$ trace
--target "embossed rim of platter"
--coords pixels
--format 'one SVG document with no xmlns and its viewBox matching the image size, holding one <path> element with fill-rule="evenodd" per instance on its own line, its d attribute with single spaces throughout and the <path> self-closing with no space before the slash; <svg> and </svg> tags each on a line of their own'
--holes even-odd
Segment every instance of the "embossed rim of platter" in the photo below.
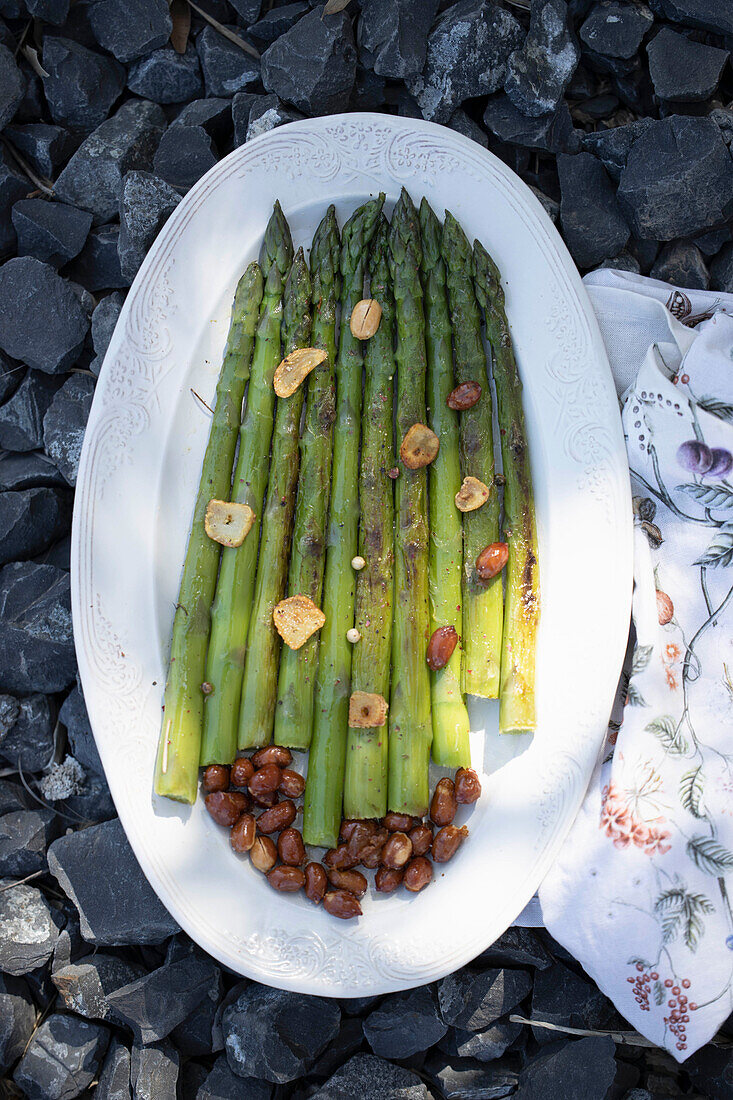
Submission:
<svg viewBox="0 0 733 1100">
<path fill-rule="evenodd" d="M 380 993 L 431 981 L 467 962 L 501 934 L 532 896 L 575 816 L 600 748 L 626 642 L 631 592 L 631 510 L 625 451 L 616 397 L 596 321 L 576 270 L 551 222 L 527 187 L 496 158 L 450 129 L 412 120 L 363 113 L 293 123 L 245 144 L 219 163 L 188 193 L 155 242 L 128 295 L 98 382 L 80 463 L 72 544 L 72 602 L 80 672 L 94 734 L 121 820 L 142 868 L 159 896 L 185 930 L 224 965 L 267 984 L 325 995 L 356 996 Z M 238 865 L 200 803 L 190 811 L 151 796 L 151 774 L 159 723 L 166 641 L 206 431 L 185 400 L 190 385 L 205 396 L 212 394 L 235 276 L 255 253 L 270 203 L 278 196 L 304 241 L 315 226 L 309 211 L 335 200 L 345 215 L 369 194 L 384 189 L 393 201 L 404 183 L 415 197 L 425 193 L 441 215 L 445 205 L 494 252 L 505 278 L 508 309 L 525 381 L 540 525 L 543 596 L 539 678 L 540 728 L 531 745 L 484 781 L 484 793 L 471 818 L 471 840 L 424 894 L 369 901 L 361 921 L 341 924 L 306 902 L 275 895 L 247 865 Z M 490 707 L 473 706 L 474 729 L 490 719 Z M 507 751 L 489 732 L 484 755 Z"/>
</svg>

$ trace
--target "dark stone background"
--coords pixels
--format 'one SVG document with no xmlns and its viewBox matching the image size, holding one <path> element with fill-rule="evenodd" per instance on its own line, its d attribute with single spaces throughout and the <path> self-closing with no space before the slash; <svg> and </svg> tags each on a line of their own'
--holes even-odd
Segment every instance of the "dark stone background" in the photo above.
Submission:
<svg viewBox="0 0 733 1100">
<path fill-rule="evenodd" d="M 582 270 L 608 264 L 690 286 L 733 291 L 732 0 L 537 0 L 530 13 L 528 0 L 353 0 L 331 16 L 307 0 L 199 0 L 199 7 L 256 50 L 249 54 L 181 0 L 86 0 L 0 0 L 0 610 L 0 1096 L 128 1098 L 386 1100 L 516 1098 L 523 1100 L 650 1100 L 686 1095 L 728 1100 L 733 1094 L 732 1024 L 722 1029 L 729 1046 L 707 1046 L 680 1070 L 667 1054 L 595 1034 L 580 1038 L 508 1021 L 511 1013 L 594 1032 L 628 1027 L 574 961 L 544 932 L 513 930 L 461 972 L 426 988 L 373 1000 L 325 1002 L 271 990 L 223 972 L 179 931 L 143 879 L 115 817 L 77 682 L 69 603 L 69 528 L 79 452 L 97 375 L 128 287 L 161 225 L 195 180 L 233 147 L 290 119 L 342 110 L 377 110 L 436 120 L 492 150 L 534 188 Z"/>
</svg>

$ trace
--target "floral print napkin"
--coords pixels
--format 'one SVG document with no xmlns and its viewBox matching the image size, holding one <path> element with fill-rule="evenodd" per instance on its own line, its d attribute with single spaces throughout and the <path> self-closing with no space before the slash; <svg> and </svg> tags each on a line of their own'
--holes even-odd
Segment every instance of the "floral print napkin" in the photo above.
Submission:
<svg viewBox="0 0 733 1100">
<path fill-rule="evenodd" d="M 539 891 L 545 926 L 580 962 L 631 1024 L 682 1061 L 709 1040 L 733 1009 L 733 296 L 671 288 L 666 284 L 621 272 L 601 271 L 586 278 L 619 390 L 631 473 L 635 528 L 634 644 L 625 684 L 625 706 L 620 728 L 611 731 L 582 808 L 556 864 Z"/>
</svg>

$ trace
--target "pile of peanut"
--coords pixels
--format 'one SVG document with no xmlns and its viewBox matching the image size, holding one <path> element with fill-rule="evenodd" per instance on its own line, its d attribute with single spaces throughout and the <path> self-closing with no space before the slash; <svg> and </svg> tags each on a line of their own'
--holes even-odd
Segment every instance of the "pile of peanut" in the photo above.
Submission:
<svg viewBox="0 0 733 1100">
<path fill-rule="evenodd" d="M 308 861 L 301 832 L 293 825 L 302 808 L 293 801 L 304 793 L 305 778 L 289 767 L 293 756 L 287 748 L 268 746 L 255 752 L 251 757 L 241 756 L 230 766 L 212 765 L 204 769 L 202 783 L 207 811 L 217 823 L 230 829 L 230 843 L 235 853 L 248 854 L 253 867 L 265 874 L 273 889 L 291 893 L 303 890 L 308 898 L 334 916 L 345 920 L 362 914 L 359 902 L 368 888 L 367 878 L 355 868 L 375 869 L 375 888 L 382 893 L 393 893 L 402 883 L 409 892 L 420 892 L 433 878 L 433 862 L 443 863 L 451 859 L 468 833 L 466 825 L 460 828 L 452 824 L 459 804 L 475 803 L 481 792 L 479 777 L 473 769 L 458 769 L 454 780 L 445 777 L 437 783 L 430 805 L 430 821 L 390 811 L 381 821 L 342 821 L 338 846 L 326 852 L 322 863 Z"/>
</svg>

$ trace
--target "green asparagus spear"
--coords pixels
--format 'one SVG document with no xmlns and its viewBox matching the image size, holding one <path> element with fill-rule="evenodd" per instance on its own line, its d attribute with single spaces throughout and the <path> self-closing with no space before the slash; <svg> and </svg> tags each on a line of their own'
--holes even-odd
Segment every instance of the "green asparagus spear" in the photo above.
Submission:
<svg viewBox="0 0 733 1100">
<path fill-rule="evenodd" d="M 321 632 L 314 709 L 314 723 L 305 796 L 303 835 L 306 843 L 333 846 L 336 842 L 341 820 L 351 669 L 351 647 L 345 636 L 354 619 L 355 575 L 350 563 L 358 548 L 358 474 L 363 355 L 361 343 L 352 336 L 348 323 L 354 306 L 362 297 L 367 252 L 384 202 L 384 194 L 360 207 L 346 224 L 342 233 L 341 262 L 342 287 L 339 350 L 335 368 L 337 397 L 331 497 L 322 605 L 326 620 Z"/>
<path fill-rule="evenodd" d="M 206 702 L 201 764 L 230 763 L 235 756 L 245 652 L 255 581 L 261 514 L 268 474 L 275 399 L 272 377 L 281 357 L 282 286 L 291 265 L 293 252 L 290 230 L 278 202 L 266 229 L 261 258 L 265 287 L 257 330 L 246 408 L 241 424 L 239 453 L 232 488 L 232 499 L 249 505 L 256 514 L 255 525 L 238 549 L 223 549 L 219 576 L 212 612 L 212 628 L 206 667 L 206 679 L 213 689 Z"/>
<path fill-rule="evenodd" d="M 299 466 L 298 441 L 305 386 L 301 384 L 289 398 L 278 398 L 275 419 L 266 506 L 263 515 L 259 560 L 247 641 L 247 648 L 240 706 L 238 744 L 240 750 L 270 743 L 274 724 L 280 639 L 273 622 L 273 610 L 284 595 Z M 312 316 L 310 311 L 311 281 L 307 263 L 300 248 L 294 259 L 284 290 L 282 337 L 283 351 L 286 355 L 296 349 L 310 346 Z"/>
<path fill-rule="evenodd" d="M 330 492 L 333 423 L 335 415 L 334 364 L 336 357 L 336 318 L 340 289 L 339 254 L 340 250 L 339 233 L 334 207 L 330 206 L 314 235 L 310 258 L 313 316 L 312 346 L 326 350 L 328 358 L 309 375 L 304 428 L 300 443 L 300 469 L 288 584 L 289 595 L 306 595 L 320 607 L 326 548 L 326 529 Z M 313 701 L 318 658 L 319 636 L 318 631 L 296 652 L 284 646 L 281 651 L 278 694 L 274 733 L 274 743 L 301 750 L 307 749 L 310 742 L 313 722 Z"/>
<path fill-rule="evenodd" d="M 429 762 L 432 737 L 429 672 L 425 657 L 429 634 L 429 578 L 427 469 L 410 469 L 402 464 L 396 483 L 395 564 L 395 593 L 392 654 L 392 685 L 389 718 L 389 810 L 422 816 L 427 812 L 429 797 Z M 417 211 L 404 188 L 392 216 L 389 240 L 397 326 L 397 386 L 396 409 L 397 438 L 400 443 L 411 426 L 426 421 L 426 349 L 422 291 L 419 273 L 422 253 Z"/>
<path fill-rule="evenodd" d="M 502 576 L 487 582 L 480 581 L 475 563 L 481 551 L 499 538 L 500 503 L 495 483 L 492 429 L 492 403 L 486 370 L 486 359 L 481 336 L 481 320 L 472 279 L 472 254 L 470 245 L 459 223 L 447 211 L 443 231 L 442 250 L 447 272 L 447 283 L 453 333 L 456 383 L 475 381 L 482 386 L 482 397 L 472 408 L 462 412 L 460 418 L 460 452 L 463 477 L 473 476 L 489 487 L 489 500 L 479 509 L 464 514 L 463 599 L 463 691 L 485 698 L 497 698 L 499 690 L 503 605 Z"/>
<path fill-rule="evenodd" d="M 540 612 L 537 537 L 532 479 L 522 399 L 522 385 L 517 368 L 505 309 L 504 294 L 498 269 L 479 241 L 474 243 L 474 276 L 478 300 L 484 312 L 486 332 L 492 351 L 504 478 L 504 523 L 509 555 L 506 571 L 506 591 L 501 669 L 500 731 L 505 734 L 535 730 L 535 676 L 537 632 Z"/>
<path fill-rule="evenodd" d="M 395 365 L 393 348 L 394 308 L 388 262 L 388 222 L 382 213 L 374 238 L 370 260 L 370 297 L 380 303 L 382 310 L 380 326 L 366 346 L 364 403 L 362 415 L 362 445 L 359 483 L 360 501 L 359 551 L 366 564 L 357 576 L 355 625 L 361 636 L 353 651 L 351 689 L 389 696 L 393 587 L 393 483 L 388 474 L 393 458 L 393 380 Z M 386 726 L 348 730 L 344 795 L 344 813 L 347 818 L 382 818 L 387 808 L 388 731 Z"/>
<path fill-rule="evenodd" d="M 424 197 L 419 212 L 423 252 L 422 277 L 425 300 L 429 425 L 441 441 L 438 456 L 429 467 L 430 511 L 430 588 L 431 632 L 443 626 L 453 626 L 460 638 L 462 634 L 461 586 L 463 541 L 461 516 L 455 505 L 455 496 L 461 485 L 458 416 L 446 403 L 453 386 L 453 370 L 450 323 L 445 282 L 445 267 L 441 254 L 442 226 Z M 469 719 L 461 689 L 461 651 L 457 646 L 447 664 L 430 675 L 433 738 L 432 757 L 436 764 L 452 768 L 470 766 Z"/>
<path fill-rule="evenodd" d="M 204 516 L 209 499 L 228 499 L 244 390 L 249 374 L 257 318 L 263 291 L 262 273 L 257 263 L 251 263 L 237 285 L 228 339 L 216 393 L 215 407 L 199 485 L 174 620 L 169 671 L 165 693 L 164 716 L 156 764 L 155 789 L 158 794 L 192 804 L 196 797 L 204 705 L 202 689 L 210 624 L 210 607 L 215 587 L 220 554 L 218 544 L 209 539 L 204 530 Z"/>
</svg>

